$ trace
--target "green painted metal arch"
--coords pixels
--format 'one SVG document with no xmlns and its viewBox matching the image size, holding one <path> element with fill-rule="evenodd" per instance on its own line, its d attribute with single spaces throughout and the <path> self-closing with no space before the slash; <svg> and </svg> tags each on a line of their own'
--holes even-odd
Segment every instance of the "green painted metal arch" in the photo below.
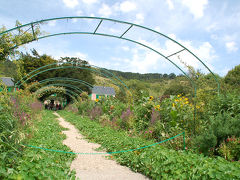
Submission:
<svg viewBox="0 0 240 180">
<path fill-rule="evenodd" d="M 62 35 L 77 34 L 86 34 L 97 35 L 109 37 L 117 38 L 132 42 L 133 43 L 140 45 L 153 51 L 169 61 L 171 63 L 183 73 L 190 81 L 194 88 L 195 89 L 197 88 L 196 85 L 192 79 L 188 76 L 186 72 L 185 72 L 171 60 L 167 57 L 163 55 L 163 54 L 156 50 L 140 42 L 132 40 L 127 38 L 122 38 L 124 37 L 119 38 L 118 36 L 111 35 L 99 33 L 80 32 L 66 32 L 64 33 L 60 33 L 48 35 L 37 38 L 40 39 L 56 36 Z"/>
<path fill-rule="evenodd" d="M 67 96 L 69 96 L 73 101 L 77 101 L 75 97 L 71 94 L 67 92 L 63 93 Z M 48 90 L 44 90 L 42 92 L 46 91 Z"/>
<path fill-rule="evenodd" d="M 83 67 L 79 66 L 58 66 L 60 67 L 51 68 L 41 71 L 27 78 L 28 75 L 24 76 L 21 80 L 16 83 L 15 87 L 20 88 L 23 84 L 24 83 L 34 77 L 44 72 L 46 72 L 52 70 L 68 68 L 72 68 L 87 69 L 91 71 L 99 73 L 103 75 L 109 79 L 117 86 L 122 90 L 124 89 L 119 85 L 118 84 L 118 83 L 106 74 L 104 73 L 102 73 L 94 69 L 90 68 Z M 35 69 L 35 70 L 28 74 L 33 74 L 32 72 L 35 72 L 46 67 L 53 65 L 57 65 L 59 63 L 52 63 L 54 64 L 49 64 L 41 67 L 37 69 Z M 73 63 L 62 63 L 65 64 L 75 64 Z M 128 88 L 124 83 L 124 85 L 128 90 Z M 28 79 L 24 80 L 22 79 L 26 78 Z"/>
<path fill-rule="evenodd" d="M 78 79 L 71 78 L 61 77 L 57 77 L 53 78 L 48 78 L 38 82 L 40 83 L 40 84 L 44 82 L 55 81 L 65 81 L 77 83 L 82 84 L 90 88 L 93 88 L 93 86 L 89 83 L 85 81 Z"/>
<path fill-rule="evenodd" d="M 57 86 L 68 87 L 76 90 L 79 94 L 80 95 L 83 91 L 83 90 L 75 86 L 69 84 L 59 83 L 55 83 L 53 84 L 49 84 L 44 86 L 44 87 L 53 86 Z"/>
<path fill-rule="evenodd" d="M 0 34 L 1 35 L 20 28 L 24 27 L 29 26 L 33 27 L 34 24 L 37 24 L 49 21 L 59 20 L 68 19 L 95 19 L 100 20 L 100 21 L 96 28 L 94 32 L 71 32 L 63 33 L 51 34 L 46 36 L 38 37 L 32 36 L 34 37 L 31 41 L 23 43 L 25 44 L 36 40 L 59 35 L 76 34 L 89 34 L 103 36 L 112 37 L 129 41 L 138 44 L 155 52 L 167 60 L 180 70 L 189 80 L 194 88 L 194 97 L 196 97 L 197 87 L 193 80 L 178 66 L 174 62 L 169 59 L 169 57 L 177 54 L 183 51 L 186 51 L 194 57 L 196 58 L 196 60 L 200 62 L 212 75 L 217 84 L 217 90 L 219 95 L 220 87 L 220 83 L 214 73 L 209 69 L 205 63 L 192 52 L 187 48 L 175 40 L 161 33 L 149 28 L 139 25 L 132 23 L 127 22 L 108 18 L 95 17 L 79 16 L 71 16 L 69 17 L 65 17 L 51 18 L 33 22 L 22 25 L 8 30 L 1 33 Z M 123 37 L 133 26 L 137 27 L 153 32 L 177 44 L 181 47 L 183 48 L 183 49 L 170 55 L 165 55 L 154 49 L 148 46 L 148 45 L 132 39 L 125 38 Z M 108 34 L 101 33 L 97 33 L 97 31 L 99 27 L 103 21 L 109 21 L 129 25 L 129 28 L 120 36 L 116 36 Z M 196 105 L 195 103 L 194 106 L 194 122 L 195 124 Z M 15 48 L 21 45 L 17 44 L 14 48 Z M 33 34 L 34 36 L 34 31 Z"/>
<path fill-rule="evenodd" d="M 171 38 L 164 34 L 154 30 L 147 27 L 146 27 L 132 23 L 127 22 L 108 18 L 97 17 L 79 16 L 72 16 L 68 17 L 65 17 L 51 18 L 33 22 L 22 25 L 8 30 L 1 33 L 0 34 L 0 35 L 26 26 L 32 26 L 32 28 L 34 24 L 39 24 L 44 22 L 57 20 L 70 19 L 96 19 L 100 20 L 100 21 L 97 27 L 93 33 L 88 33 L 91 34 L 97 34 L 96 31 L 97 31 L 103 20 L 108 21 L 115 22 L 123 24 L 127 24 L 131 26 L 120 36 L 117 38 L 124 39 L 123 37 L 130 28 L 134 26 L 137 27 L 153 32 L 159 35 L 168 39 L 177 44 L 183 48 L 181 51 L 185 50 L 195 57 L 213 76 L 218 86 L 218 91 L 219 93 L 220 85 L 220 84 L 218 80 L 212 71 L 207 67 L 205 63 L 193 53 L 187 48 L 175 40 Z M 31 42 L 36 40 L 40 38 L 38 37 L 34 37 L 34 38 Z M 168 60 L 170 59 L 165 57 L 167 56 L 163 56 Z M 179 53 L 180 52 L 176 52 L 175 54 Z M 99 36 L 101 34 L 99 33 L 98 33 Z M 160 53 L 159 51 L 158 55 Z M 146 44 L 145 47 L 147 46 Z M 25 42 L 24 44 L 26 44 Z M 185 72 L 184 74 L 186 74 Z"/>
<path fill-rule="evenodd" d="M 76 100 L 76 98 L 77 97 L 80 96 L 74 92 L 70 90 L 66 89 L 65 91 L 67 91 L 62 94 L 66 94 L 69 95 L 72 99 Z M 47 86 L 43 86 L 43 87 L 34 92 L 34 94 L 37 94 L 43 92 L 48 91 L 48 89 L 42 89 Z M 53 89 L 58 89 L 55 87 L 53 87 Z M 77 96 L 75 97 L 73 96 Z"/>
</svg>

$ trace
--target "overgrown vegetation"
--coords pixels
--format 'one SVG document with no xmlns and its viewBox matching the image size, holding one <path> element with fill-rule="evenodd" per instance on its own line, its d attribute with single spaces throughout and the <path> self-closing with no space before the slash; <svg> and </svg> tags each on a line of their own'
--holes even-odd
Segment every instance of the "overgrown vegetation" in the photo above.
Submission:
<svg viewBox="0 0 240 180">
<path fill-rule="evenodd" d="M 240 164 L 237 162 L 229 162 L 221 158 L 213 158 L 205 157 L 201 154 L 195 154 L 189 151 L 177 151 L 168 149 L 160 145 L 155 146 L 136 151 L 110 154 L 109 158 L 114 159 L 121 164 L 129 167 L 136 172 L 140 172 L 153 179 L 237 179 L 240 175 Z M 103 127 L 97 122 L 93 121 L 86 117 L 82 117 L 69 112 L 63 111 L 59 114 L 73 124 L 91 141 L 100 143 L 107 152 L 113 152 L 132 149 L 155 143 L 153 141 L 144 139 L 139 137 L 130 137 L 130 135 L 122 130 L 116 131 L 109 127 Z"/>
<path fill-rule="evenodd" d="M 41 107 L 42 109 L 41 103 L 37 102 L 35 98 L 28 92 L 20 91 L 10 94 L 6 92 L 6 87 L 4 87 L 3 91 L 0 92 L 0 118 L 1 122 L 0 131 L 0 139 L 1 143 L 0 148 L 0 178 L 6 177 L 15 170 L 16 170 L 17 166 L 18 160 L 22 155 L 23 148 L 20 144 L 23 140 L 27 138 L 25 131 L 26 127 L 31 126 L 32 120 L 39 117 L 41 112 Z"/>
<path fill-rule="evenodd" d="M 13 174 L 9 177 L 21 179 L 75 179 L 75 172 L 70 171 L 70 167 L 71 163 L 75 156 L 76 155 L 71 154 L 67 154 L 55 152 L 40 150 L 28 147 L 24 147 L 23 153 L 17 160 L 17 167 Z M 65 129 L 61 127 L 56 119 L 56 116 L 52 115 L 52 111 L 43 111 L 42 114 L 42 118 L 38 120 L 34 120 L 33 125 L 26 129 L 26 130 L 31 138 L 26 139 L 21 143 L 34 146 L 47 147 L 51 149 L 55 149 L 65 151 L 67 152 L 71 150 L 61 142 L 67 137 L 61 132 Z"/>
<path fill-rule="evenodd" d="M 52 83 L 47 81 L 41 85 L 37 81 L 45 80 L 46 78 L 65 77 L 84 80 L 91 84 L 114 87 L 117 93 L 115 98 L 102 98 L 92 102 L 88 97 L 90 88 L 74 82 L 68 83 L 84 90 L 77 102 L 67 108 L 79 115 L 63 112 L 61 113 L 73 123 L 87 136 L 100 144 L 109 151 L 115 151 L 134 148 L 160 141 L 171 137 L 184 131 L 186 135 L 186 148 L 184 152 L 182 138 L 178 138 L 155 147 L 133 152 L 113 155 L 117 161 L 154 179 L 160 178 L 165 179 L 235 179 L 239 178 L 240 144 L 240 83 L 240 64 L 230 71 L 224 78 L 217 75 L 213 78 L 212 74 L 204 74 L 190 66 L 185 64 L 188 69 L 188 75 L 196 84 L 197 92 L 187 79 L 181 75 L 169 74 L 152 74 L 126 73 L 110 70 L 115 74 L 129 87 L 129 91 L 123 91 L 109 79 L 96 75 L 97 69 L 89 66 L 88 62 L 74 57 L 64 57 L 57 60 L 46 54 L 40 55 L 34 48 L 31 53 L 20 53 L 17 49 L 18 45 L 29 42 L 34 38 L 32 34 L 20 28 L 18 35 L 7 33 L 0 37 L 0 76 L 11 76 L 17 81 L 27 74 L 40 67 L 54 63 L 55 71 L 45 71 L 27 82 L 38 85 L 34 87 L 22 86 L 20 91 L 7 93 L 6 88 L 1 83 L 0 102 L 0 178 L 27 179 L 44 179 L 49 177 L 55 179 L 74 178 L 74 173 L 69 171 L 69 164 L 73 157 L 59 154 L 40 151 L 36 154 L 36 150 L 22 146 L 21 143 L 29 143 L 36 146 L 45 145 L 54 149 L 61 149 L 68 150 L 61 142 L 65 137 L 60 133 L 62 129 L 58 126 L 50 112 L 43 112 L 41 103 L 37 99 L 43 101 L 55 94 L 70 103 L 73 101 L 67 91 L 68 87 L 57 86 L 55 89 L 51 86 L 43 88 L 44 92 L 40 93 L 37 98 L 33 93 L 39 88 Z M 34 26 L 35 35 L 41 34 L 40 29 Z M 220 82 L 220 90 L 218 93 L 216 79 Z M 55 80 L 62 84 L 65 80 Z M 18 21 L 15 26 L 21 26 Z M 6 29 L 1 27 L 0 32 Z M 106 71 L 101 69 L 100 74 Z M 76 67 L 82 67 L 81 71 Z M 64 68 L 59 67 L 64 64 Z M 72 89 L 74 93 L 79 93 Z"/>
<path fill-rule="evenodd" d="M 66 137 L 60 132 L 63 130 L 55 119 L 56 117 L 50 112 L 44 112 L 42 105 L 36 98 L 36 97 L 26 90 L 22 91 L 22 90 L 8 94 L 6 88 L 2 85 L 4 89 L 0 93 L 0 119 L 1 123 L 0 130 L 0 179 L 66 179 L 75 178 L 74 172 L 70 172 L 70 165 L 71 161 L 74 157 L 73 155 L 69 155 L 42 151 L 23 146 L 23 144 L 27 144 L 39 146 L 50 146 L 54 149 L 61 149 L 69 152 L 69 149 L 61 143 Z"/>
<path fill-rule="evenodd" d="M 219 96 L 216 90 L 216 83 L 211 75 L 205 75 L 195 70 L 191 67 L 189 71 L 190 75 L 195 78 L 195 83 L 201 87 L 197 91 L 197 99 L 193 95 L 193 91 L 189 83 L 185 81 L 183 77 L 176 78 L 167 85 L 169 87 L 159 96 L 150 96 L 148 89 L 144 86 L 146 82 L 142 83 L 135 80 L 127 81 L 133 97 L 133 101 L 128 101 L 129 94 L 122 94 L 116 98 L 107 98 L 99 99 L 95 102 L 88 100 L 78 102 L 71 107 L 82 115 L 88 116 L 92 119 L 100 123 L 104 126 L 109 126 L 115 129 L 122 129 L 128 132 L 130 135 L 143 137 L 157 141 L 168 138 L 185 131 L 187 136 L 187 148 L 196 153 L 202 153 L 209 156 L 221 156 L 228 160 L 239 161 L 239 156 L 235 149 L 238 149 L 238 143 L 232 143 L 226 151 L 227 139 L 235 139 L 239 138 L 240 110 L 240 102 L 238 89 L 233 85 L 229 90 L 225 89 L 224 79 L 216 76 L 218 80 L 222 82 L 222 88 Z M 165 144 L 168 148 L 181 149 L 181 142 L 177 141 Z M 230 146 L 235 150 L 233 151 L 228 150 Z"/>
</svg>

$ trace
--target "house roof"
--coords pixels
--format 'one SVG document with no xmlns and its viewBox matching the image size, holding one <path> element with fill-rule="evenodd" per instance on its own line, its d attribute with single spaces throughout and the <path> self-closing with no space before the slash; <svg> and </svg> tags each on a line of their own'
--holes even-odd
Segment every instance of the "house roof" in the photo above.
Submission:
<svg viewBox="0 0 240 180">
<path fill-rule="evenodd" d="M 104 95 L 115 95 L 115 91 L 114 88 L 110 87 L 98 86 L 93 86 L 92 91 L 93 94 Z"/>
<path fill-rule="evenodd" d="M 0 80 L 2 80 L 3 84 L 4 84 L 8 87 L 10 87 L 14 86 L 14 83 L 12 78 L 10 77 L 1 77 Z"/>
</svg>

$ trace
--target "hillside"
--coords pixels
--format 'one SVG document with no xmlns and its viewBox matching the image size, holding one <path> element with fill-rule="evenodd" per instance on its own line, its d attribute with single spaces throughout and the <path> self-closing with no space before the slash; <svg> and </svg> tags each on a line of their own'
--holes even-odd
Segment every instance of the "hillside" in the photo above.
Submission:
<svg viewBox="0 0 240 180">
<path fill-rule="evenodd" d="M 171 84 L 172 83 L 177 82 L 182 84 L 186 84 L 188 82 L 184 76 L 177 76 L 173 73 L 168 74 L 150 73 L 144 74 L 128 72 L 124 72 L 113 70 L 107 70 L 109 71 L 118 77 L 121 81 L 125 83 L 131 91 L 136 90 L 143 90 L 147 91 L 150 95 L 157 97 L 161 96 L 164 94 L 165 90 L 169 88 Z M 119 88 L 115 85 L 113 83 L 111 79 L 101 76 L 97 74 L 94 74 L 95 84 L 97 86 L 107 86 L 115 88 L 116 91 L 119 91 Z"/>
</svg>

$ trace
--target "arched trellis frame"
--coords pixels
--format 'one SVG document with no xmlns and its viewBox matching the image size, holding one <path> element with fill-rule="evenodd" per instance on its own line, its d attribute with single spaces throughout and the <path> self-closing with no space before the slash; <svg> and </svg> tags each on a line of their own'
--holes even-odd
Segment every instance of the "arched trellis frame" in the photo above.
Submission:
<svg viewBox="0 0 240 180">
<path fill-rule="evenodd" d="M 175 63 L 170 59 L 171 57 L 176 55 L 184 51 L 190 54 L 199 62 L 211 73 L 215 80 L 217 84 L 217 91 L 219 95 L 220 87 L 220 83 L 217 78 L 212 71 L 208 68 L 206 64 L 192 52 L 187 48 L 175 40 L 162 33 L 158 32 L 154 30 L 143 26 L 128 22 L 113 19 L 97 17 L 77 16 L 72 16 L 70 17 L 65 17 L 51 18 L 37 21 L 25 24 L 5 31 L 1 33 L 0 32 L 0 36 L 3 34 L 25 27 L 30 27 L 29 29 L 31 30 L 33 35 L 33 39 L 29 41 L 22 44 L 16 44 L 12 49 L 16 48 L 24 44 L 32 42 L 41 39 L 60 35 L 77 34 L 83 34 L 96 35 L 108 37 L 116 38 L 128 41 L 142 46 L 156 53 L 171 63 L 178 69 L 188 78 L 192 85 L 194 89 L 194 97 L 196 97 L 197 87 L 193 80 Z M 94 31 L 90 32 L 63 32 L 42 36 L 37 36 L 34 31 L 34 26 L 46 22 L 59 20 L 63 20 L 64 19 L 82 19 L 95 20 L 99 20 L 99 22 L 96 27 Z M 148 44 L 140 42 L 130 38 L 126 38 L 124 37 L 133 27 L 137 27 L 141 29 L 146 30 L 162 37 L 175 43 L 182 48 L 181 50 L 174 52 L 170 54 L 164 54 L 153 48 L 148 45 Z M 105 33 L 99 33 L 97 32 L 102 23 L 105 22 L 105 21 L 128 25 L 128 28 L 119 36 L 112 35 Z M 194 100 L 194 123 L 195 125 L 196 107 L 196 103 Z"/>
<path fill-rule="evenodd" d="M 67 89 L 64 90 L 67 92 L 62 93 L 70 97 L 71 99 L 72 97 L 72 100 L 76 101 L 79 96 L 78 94 L 71 90 Z M 49 87 L 48 86 L 44 86 L 42 87 L 33 93 L 37 95 L 40 93 L 44 92 L 49 91 L 48 89 L 44 89 L 45 87 Z M 58 86 L 53 86 L 53 88 L 52 86 L 53 90 L 58 88 L 56 87 Z M 60 87 L 59 85 L 58 87 Z"/>
<path fill-rule="evenodd" d="M 63 81 L 66 82 L 78 83 L 86 86 L 92 89 L 93 87 L 94 86 L 89 83 L 83 80 L 81 80 L 73 78 L 60 77 L 56 77 L 54 78 L 48 78 L 38 82 L 40 84 L 47 82 Z M 34 84 L 31 86 L 35 86 L 38 84 Z"/>
<path fill-rule="evenodd" d="M 38 84 L 34 83 L 36 84 L 31 84 L 29 88 L 35 87 L 36 86 L 40 86 L 38 85 L 42 86 L 44 83 L 57 82 L 55 81 L 60 81 L 66 83 L 64 82 L 68 82 L 76 84 L 76 83 L 86 86 L 91 89 L 93 88 L 93 86 L 87 82 L 82 80 L 72 78 L 60 77 L 57 77 L 53 78 L 48 78 L 38 82 Z M 75 88 L 79 89 L 80 88 L 76 85 L 68 84 L 66 85 L 70 85 L 74 87 Z M 82 93 L 82 91 L 84 90 L 80 89 Z M 49 84 L 47 85 L 51 85 L 53 84 Z"/>
<path fill-rule="evenodd" d="M 107 78 L 112 81 L 113 84 L 119 87 L 121 91 L 124 91 L 124 88 L 128 89 L 127 85 L 122 81 L 115 75 L 106 69 L 95 66 L 83 64 L 79 63 L 77 64 L 70 62 L 66 62 L 64 63 L 55 63 L 46 65 L 36 69 L 31 72 L 25 76 L 15 84 L 15 88 L 19 88 L 23 85 L 29 80 L 30 80 L 40 74 L 48 71 L 60 69 L 75 68 L 82 70 L 80 69 L 85 69 L 99 74 Z M 92 89 L 93 85 L 92 85 L 85 81 L 81 80 L 74 79 L 70 78 L 64 78 L 69 80 L 67 81 L 72 81 L 74 80 L 80 82 L 89 88 Z M 55 78 L 51 78 L 40 81 L 40 82 L 38 83 L 48 81 L 46 80 L 52 81 L 55 79 L 56 81 L 63 80 L 61 77 L 57 77 Z M 52 68 L 49 66 L 56 66 L 54 65 L 59 65 L 56 67 L 52 67 Z M 38 84 L 34 84 L 31 86 L 35 86 Z M 84 65 L 83 67 L 80 65 Z M 67 85 L 64 86 L 67 87 Z M 73 65 L 71 66 L 68 65 Z M 48 68 L 46 69 L 43 68 Z"/>
<path fill-rule="evenodd" d="M 55 86 L 68 87 L 73 89 L 77 91 L 78 93 L 77 95 L 75 92 L 75 95 L 79 96 L 83 91 L 82 89 L 75 85 L 62 83 L 57 83 L 49 84 L 42 86 L 45 82 L 46 83 L 60 81 L 67 82 L 78 83 L 85 86 L 89 87 L 91 90 L 93 86 L 87 82 L 85 81 L 72 78 L 58 77 L 54 78 L 51 78 L 45 79 L 41 81 L 38 82 L 38 84 L 34 84 L 30 85 L 30 88 L 34 87 L 39 85 L 43 87 L 40 88 L 42 88 L 50 86 Z"/>
<path fill-rule="evenodd" d="M 76 65 L 75 63 L 69 62 L 58 64 L 60 63 L 54 63 L 43 66 L 36 69 L 31 72 L 25 76 L 15 84 L 15 88 L 19 88 L 25 83 L 29 80 L 38 75 L 45 72 L 53 70 L 62 69 L 72 68 L 83 69 L 91 71 L 99 74 L 109 79 L 117 86 L 122 90 L 124 90 L 124 88 L 126 88 L 128 89 L 127 85 L 115 75 L 109 71 L 103 68 L 98 67 L 93 65 L 89 65 L 83 64 L 80 63 Z M 51 66 L 56 66 L 57 64 L 57 67 L 52 67 L 51 69 Z M 68 66 L 70 65 L 72 65 L 73 66 Z M 48 69 L 43 69 L 46 68 Z M 65 66 L 66 64 L 67 66 Z M 118 81 L 120 82 L 117 82 Z"/>
</svg>

